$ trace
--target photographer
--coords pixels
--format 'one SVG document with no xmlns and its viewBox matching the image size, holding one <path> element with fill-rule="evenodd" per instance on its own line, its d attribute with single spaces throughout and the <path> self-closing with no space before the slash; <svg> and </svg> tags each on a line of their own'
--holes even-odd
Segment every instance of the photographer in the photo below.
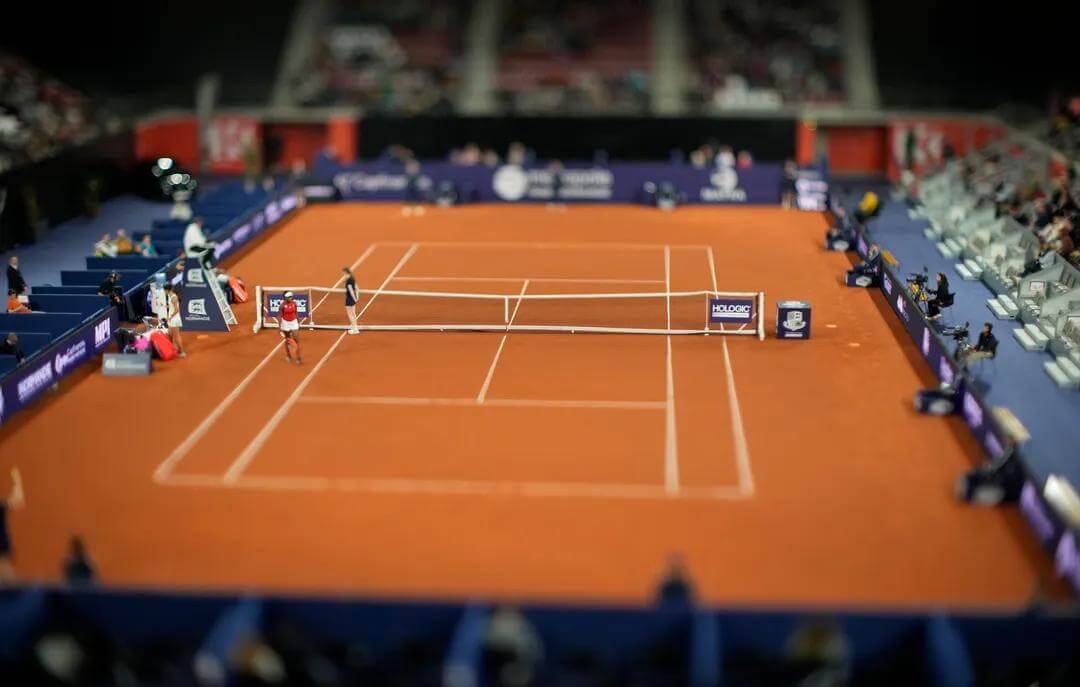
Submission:
<svg viewBox="0 0 1080 687">
<path fill-rule="evenodd" d="M 936 289 L 930 289 L 929 292 L 935 296 L 927 301 L 927 315 L 932 319 L 938 319 L 941 315 L 941 310 L 951 306 L 954 301 L 954 294 L 950 293 L 948 280 L 943 273 L 939 272 L 936 275 Z"/>
<path fill-rule="evenodd" d="M 983 326 L 976 343 L 973 347 L 968 347 L 959 352 L 958 358 L 963 368 L 968 368 L 974 362 L 995 357 L 998 341 L 992 333 L 993 327 L 992 323 L 986 322 Z"/>
<path fill-rule="evenodd" d="M 877 244 L 872 244 L 869 249 L 865 261 L 859 265 L 855 266 L 854 271 L 861 275 L 870 276 L 876 279 L 880 273 L 882 258 L 880 248 Z"/>
<path fill-rule="evenodd" d="M 123 289 L 119 283 L 119 274 L 113 270 L 106 278 L 99 287 L 98 295 L 103 295 L 108 297 L 111 305 L 115 306 L 118 310 L 121 321 L 127 321 L 127 313 Z"/>
</svg>

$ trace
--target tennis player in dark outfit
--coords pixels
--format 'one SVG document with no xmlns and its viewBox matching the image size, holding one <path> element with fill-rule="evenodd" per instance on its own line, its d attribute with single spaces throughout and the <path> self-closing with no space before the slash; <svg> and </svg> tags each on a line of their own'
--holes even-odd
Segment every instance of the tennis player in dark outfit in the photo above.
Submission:
<svg viewBox="0 0 1080 687">
<path fill-rule="evenodd" d="M 345 305 L 350 324 L 349 334 L 354 335 L 360 333 L 357 324 L 356 306 L 359 295 L 357 289 L 355 278 L 349 267 L 344 267 L 342 272 L 346 275 L 345 290 Z"/>
<path fill-rule="evenodd" d="M 11 472 L 13 484 L 12 491 L 6 500 L 0 500 L 0 584 L 14 581 L 16 577 L 12 561 L 12 549 L 8 531 L 6 518 L 9 511 L 20 509 L 24 506 L 24 498 L 21 477 L 17 469 L 13 468 Z"/>
</svg>

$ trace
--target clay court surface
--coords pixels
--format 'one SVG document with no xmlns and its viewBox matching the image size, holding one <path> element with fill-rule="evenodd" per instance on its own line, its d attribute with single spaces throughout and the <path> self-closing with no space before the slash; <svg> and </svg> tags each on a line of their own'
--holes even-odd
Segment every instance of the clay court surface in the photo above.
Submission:
<svg viewBox="0 0 1080 687">
<path fill-rule="evenodd" d="M 28 508 L 10 517 L 18 572 L 28 579 L 56 580 L 68 536 L 83 534 L 106 582 L 119 585 L 213 589 L 247 588 L 410 597 L 481 597 L 638 602 L 647 600 L 670 554 L 682 552 L 701 596 L 711 603 L 1018 607 L 1052 574 L 1015 511 L 964 507 L 950 495 L 954 479 L 980 459 L 960 420 L 921 418 L 910 408 L 913 391 L 932 382 L 917 352 L 876 293 L 843 288 L 839 279 L 848 259 L 821 251 L 822 217 L 773 209 L 685 208 L 671 214 L 629 207 L 474 206 L 403 218 L 397 205 L 344 204 L 306 208 L 230 266 L 249 285 L 334 286 L 343 265 L 353 265 L 362 289 L 516 294 L 696 291 L 766 291 L 768 329 L 776 300 L 796 297 L 813 303 L 813 338 L 807 343 L 749 337 L 467 332 L 302 332 L 304 366 L 287 366 L 276 331 L 251 332 L 257 304 L 237 306 L 240 324 L 230 335 L 186 336 L 189 359 L 159 366 L 150 379 L 83 377 L 0 433 L 3 468 L 20 467 L 26 484 Z M 704 300 L 660 299 L 606 306 L 511 300 L 518 323 L 598 318 L 632 327 L 704 320 Z M 475 302 L 420 303 L 378 295 L 361 302 L 364 323 L 443 317 L 449 322 L 482 316 Z M 340 295 L 320 303 L 315 320 L 344 322 Z"/>
</svg>

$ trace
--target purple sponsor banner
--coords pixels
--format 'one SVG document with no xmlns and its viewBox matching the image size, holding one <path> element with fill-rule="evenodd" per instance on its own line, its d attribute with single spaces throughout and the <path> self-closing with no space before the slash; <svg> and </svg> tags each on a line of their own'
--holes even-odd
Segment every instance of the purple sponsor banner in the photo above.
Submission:
<svg viewBox="0 0 1080 687">
<path fill-rule="evenodd" d="M 781 165 L 766 163 L 743 169 L 714 167 L 698 168 L 688 165 L 652 163 L 615 163 L 605 166 L 569 165 L 558 173 L 548 167 L 505 165 L 495 167 L 454 165 L 444 162 L 430 162 L 423 165 L 413 185 L 423 193 L 429 193 L 446 181 L 455 185 L 463 202 L 602 202 L 635 203 L 644 201 L 646 184 L 669 183 L 676 188 L 687 203 L 726 204 L 778 204 L 780 195 Z M 328 174 L 344 200 L 404 200 L 411 181 L 399 164 L 384 162 L 373 162 L 339 168 Z"/>
<path fill-rule="evenodd" d="M 753 321 L 754 313 L 754 300 L 751 296 L 744 298 L 710 298 L 709 303 L 709 323 L 741 323 L 746 324 Z"/>
<path fill-rule="evenodd" d="M 71 335 L 63 338 L 4 377 L 0 386 L 0 423 L 30 404 L 43 393 L 84 363 L 104 351 L 113 339 L 113 335 L 120 322 L 115 307 L 82 326 Z"/>
<path fill-rule="evenodd" d="M 306 292 L 294 292 L 294 301 L 297 306 L 297 316 L 300 320 L 310 317 L 310 294 Z M 284 292 L 278 292 L 276 293 L 269 293 L 265 296 L 267 300 L 266 313 L 269 317 L 279 318 L 280 306 L 284 299 Z"/>
</svg>

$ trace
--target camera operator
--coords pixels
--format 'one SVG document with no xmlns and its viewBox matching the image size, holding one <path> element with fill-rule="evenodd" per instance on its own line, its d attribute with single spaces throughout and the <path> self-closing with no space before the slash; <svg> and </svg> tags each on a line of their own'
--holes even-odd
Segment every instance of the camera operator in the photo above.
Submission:
<svg viewBox="0 0 1080 687">
<path fill-rule="evenodd" d="M 938 319 L 941 315 L 941 310 L 952 305 L 954 301 L 954 294 L 950 293 L 947 277 L 939 271 L 936 275 L 936 288 L 928 291 L 935 296 L 927 301 L 927 315 L 932 319 Z"/>
<path fill-rule="evenodd" d="M 992 323 L 986 322 L 983 326 L 976 343 L 973 347 L 967 347 L 960 351 L 958 357 L 962 367 L 966 368 L 976 361 L 995 357 L 998 341 L 992 333 L 993 327 Z"/>
<path fill-rule="evenodd" d="M 119 276 L 117 272 L 112 271 L 101 284 L 98 291 L 98 295 L 108 296 L 111 305 L 115 306 L 118 310 L 119 316 L 122 321 L 127 321 L 127 312 L 123 289 L 119 283 Z"/>
<path fill-rule="evenodd" d="M 871 276 L 876 279 L 880 273 L 882 258 L 880 248 L 877 244 L 872 244 L 869 249 L 865 261 L 859 265 L 855 266 L 854 271 L 861 275 Z"/>
</svg>

